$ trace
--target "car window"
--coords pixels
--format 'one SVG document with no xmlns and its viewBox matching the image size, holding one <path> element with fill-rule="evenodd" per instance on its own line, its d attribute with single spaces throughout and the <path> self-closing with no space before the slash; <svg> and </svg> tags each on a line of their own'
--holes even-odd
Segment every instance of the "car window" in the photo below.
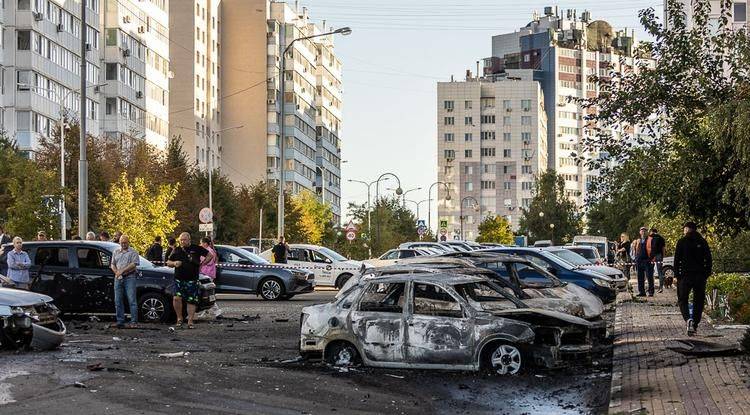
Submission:
<svg viewBox="0 0 750 415">
<path fill-rule="evenodd" d="M 319 249 L 320 253 L 329 258 L 330 258 L 335 261 L 345 261 L 348 259 L 347 258 L 340 254 L 330 249 L 324 247 Z"/>
<path fill-rule="evenodd" d="M 414 250 L 403 250 L 401 251 L 400 252 L 400 258 L 409 258 L 417 256 L 417 255 Z"/>
<path fill-rule="evenodd" d="M 441 287 L 435 285 L 423 283 L 414 283 L 413 310 L 413 314 L 417 315 L 438 316 L 443 317 L 462 318 L 463 314 L 459 303 Z"/>
<path fill-rule="evenodd" d="M 329 258 L 319 252 L 312 250 L 310 252 L 312 258 L 312 262 L 321 263 L 330 263 L 331 261 Z"/>
<path fill-rule="evenodd" d="M 310 262 L 310 258 L 309 257 L 307 249 L 293 248 L 291 249 L 290 250 L 289 259 L 299 261 L 306 262 Z"/>
<path fill-rule="evenodd" d="M 381 312 L 402 313 L 404 302 L 404 291 L 405 283 L 371 283 L 366 287 L 359 304 L 359 311 Z"/>
<path fill-rule="evenodd" d="M 218 250 L 219 262 L 222 263 L 238 264 L 243 258 L 231 251 L 227 250 L 220 249 Z"/>
<path fill-rule="evenodd" d="M 49 247 L 38 247 L 34 261 L 35 265 L 56 266 L 66 267 L 69 265 L 68 252 L 67 248 Z"/>
<path fill-rule="evenodd" d="M 543 270 L 544 268 L 540 269 L 532 267 L 526 264 L 520 263 L 513 263 L 520 282 L 524 288 L 538 288 L 555 286 L 556 282 L 547 275 Z"/>
<path fill-rule="evenodd" d="M 546 269 L 549 265 L 548 262 L 543 259 L 537 257 L 532 255 L 524 254 L 519 255 L 519 256 L 530 261 L 532 263 L 538 266 Z"/>
<path fill-rule="evenodd" d="M 103 269 L 109 269 L 111 264 L 111 255 L 97 249 L 89 248 L 78 248 L 77 253 L 78 263 L 80 268 Z"/>
<path fill-rule="evenodd" d="M 581 266 L 589 265 L 591 263 L 587 259 L 575 252 L 565 249 L 558 249 L 560 250 L 549 251 L 553 254 L 574 265 Z"/>
<path fill-rule="evenodd" d="M 387 252 L 379 259 L 388 260 L 397 259 L 398 257 L 398 251 L 394 250 L 391 250 Z"/>
<path fill-rule="evenodd" d="M 471 304 L 476 308 L 480 310 L 494 310 L 513 309 L 517 308 L 516 304 L 507 297 L 516 297 L 510 288 L 491 285 L 486 282 L 475 282 L 473 283 L 461 284 L 454 287 L 461 297 Z"/>
</svg>

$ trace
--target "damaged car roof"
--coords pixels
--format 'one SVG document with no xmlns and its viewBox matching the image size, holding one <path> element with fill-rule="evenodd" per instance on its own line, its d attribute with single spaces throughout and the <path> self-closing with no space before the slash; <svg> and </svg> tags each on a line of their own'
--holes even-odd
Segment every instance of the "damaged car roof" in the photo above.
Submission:
<svg viewBox="0 0 750 415">
<path fill-rule="evenodd" d="M 369 282 L 399 282 L 410 281 L 432 283 L 438 284 L 441 283 L 452 285 L 476 282 L 487 281 L 486 277 L 479 275 L 468 275 L 470 274 L 437 271 L 429 272 L 407 273 L 391 274 L 379 276 L 375 276 L 365 281 Z"/>
</svg>

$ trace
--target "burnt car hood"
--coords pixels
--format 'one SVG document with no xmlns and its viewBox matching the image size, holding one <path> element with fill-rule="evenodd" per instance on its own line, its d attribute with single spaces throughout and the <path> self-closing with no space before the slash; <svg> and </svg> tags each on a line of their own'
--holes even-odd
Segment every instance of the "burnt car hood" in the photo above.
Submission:
<svg viewBox="0 0 750 415">
<path fill-rule="evenodd" d="M 594 328 L 595 324 L 579 317 L 568 314 L 555 311 L 536 308 L 521 308 L 517 309 L 497 310 L 488 311 L 491 315 L 521 321 L 534 325 L 542 325 L 546 326 L 553 325 L 575 325 Z"/>
<path fill-rule="evenodd" d="M 0 305 L 15 307 L 32 305 L 42 303 L 46 303 L 54 300 L 50 297 L 45 295 L 23 290 L 4 288 L 0 288 Z"/>
<path fill-rule="evenodd" d="M 604 306 L 600 299 L 586 290 L 574 284 L 567 284 L 563 286 L 544 288 L 525 288 L 523 292 L 531 297 L 521 300 L 527 305 L 532 308 L 546 309 L 568 314 L 586 319 L 591 319 L 599 317 L 604 310 Z"/>
<path fill-rule="evenodd" d="M 587 269 L 614 279 L 620 279 L 622 275 L 621 271 L 615 268 L 607 266 L 601 265 L 595 265 L 590 265 L 582 266 L 582 268 Z"/>
</svg>

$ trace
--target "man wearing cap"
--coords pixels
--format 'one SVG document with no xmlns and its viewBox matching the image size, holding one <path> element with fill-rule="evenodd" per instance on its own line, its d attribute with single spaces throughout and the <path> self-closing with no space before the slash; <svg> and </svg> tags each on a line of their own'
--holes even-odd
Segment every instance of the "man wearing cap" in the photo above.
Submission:
<svg viewBox="0 0 750 415">
<path fill-rule="evenodd" d="M 701 319 L 704 306 L 706 282 L 712 271 L 712 256 L 708 243 L 697 231 L 697 225 L 693 222 L 686 222 L 683 229 L 684 235 L 678 242 L 675 250 L 674 269 L 678 282 L 677 290 L 679 307 L 682 315 L 687 325 L 686 332 L 688 336 L 694 335 Z M 692 290 L 693 297 L 693 305 L 692 314 L 689 305 L 689 297 Z"/>
<path fill-rule="evenodd" d="M 648 234 L 648 229 L 645 227 L 640 227 L 640 237 L 635 239 L 632 244 L 631 255 L 636 265 L 638 285 L 638 297 L 646 297 L 645 284 L 645 279 L 648 279 L 648 296 L 654 296 L 653 260 L 652 247 L 652 239 Z"/>
</svg>

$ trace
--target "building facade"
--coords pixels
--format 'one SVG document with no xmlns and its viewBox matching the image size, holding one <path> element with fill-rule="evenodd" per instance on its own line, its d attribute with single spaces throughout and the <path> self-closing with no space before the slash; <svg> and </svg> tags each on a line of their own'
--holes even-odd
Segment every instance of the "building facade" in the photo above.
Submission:
<svg viewBox="0 0 750 415">
<path fill-rule="evenodd" d="M 747 1 L 738 1 L 736 0 L 731 2 L 729 24 L 735 29 L 742 29 L 747 27 L 748 17 L 748 8 Z M 709 22 L 712 27 L 718 28 L 721 15 L 721 0 L 709 0 L 711 5 L 711 10 L 709 14 Z M 679 0 L 687 17 L 687 25 L 689 28 L 693 26 L 693 17 L 692 2 L 689 0 Z M 667 0 L 664 0 L 664 12 L 663 16 L 667 16 Z"/>
<path fill-rule="evenodd" d="M 243 129 L 227 130 L 222 137 L 222 165 L 225 173 L 237 184 L 254 184 L 262 180 L 274 184 L 278 183 L 282 161 L 284 165 L 286 189 L 293 194 L 306 190 L 313 192 L 332 207 L 336 222 L 340 221 L 341 211 L 340 139 L 342 124 L 342 94 L 341 61 L 336 57 L 332 35 L 291 42 L 295 39 L 327 32 L 330 28 L 312 24 L 306 8 L 300 9 L 288 3 L 263 0 L 222 0 L 222 28 L 220 34 L 222 42 L 242 42 L 244 47 L 224 51 L 221 56 L 221 89 L 227 95 L 221 95 L 222 103 L 221 119 L 222 129 L 241 124 Z M 283 98 L 280 89 L 281 53 L 290 44 L 283 73 L 285 77 L 285 93 Z M 285 155 L 280 155 L 281 133 L 280 122 L 281 104 L 285 109 Z"/>
<path fill-rule="evenodd" d="M 547 124 L 544 95 L 533 70 L 510 70 L 502 76 L 488 77 L 469 77 L 463 82 L 438 82 L 438 180 L 447 184 L 452 199 L 446 200 L 448 190 L 439 185 L 438 201 L 438 217 L 448 223 L 448 237 L 474 240 L 478 234 L 478 224 L 488 216 L 504 216 L 514 230 L 518 229 L 522 208 L 528 207 L 533 197 L 535 176 L 547 169 Z"/>
</svg>

